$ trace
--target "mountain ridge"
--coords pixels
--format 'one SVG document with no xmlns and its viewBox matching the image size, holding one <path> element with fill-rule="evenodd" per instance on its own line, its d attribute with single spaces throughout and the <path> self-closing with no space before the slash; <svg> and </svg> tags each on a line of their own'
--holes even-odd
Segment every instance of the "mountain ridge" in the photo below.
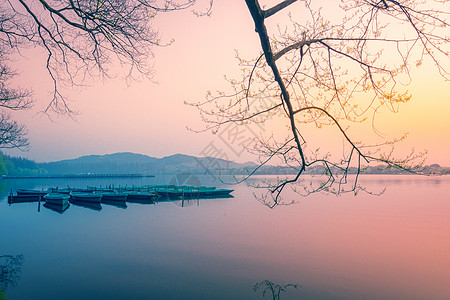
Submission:
<svg viewBox="0 0 450 300">
<path fill-rule="evenodd" d="M 155 175 L 156 174 L 164 174 L 184 172 L 200 173 L 203 172 L 223 172 L 240 171 L 257 166 L 253 162 L 239 163 L 211 157 L 198 157 L 178 153 L 160 158 L 157 158 L 146 155 L 129 152 L 119 152 L 117 153 L 98 155 L 89 155 L 76 158 L 44 163 L 37 163 L 40 167 L 48 171 L 49 174 L 73 174 L 84 173 L 113 174 L 122 173 L 127 174 L 134 173 Z"/>
</svg>

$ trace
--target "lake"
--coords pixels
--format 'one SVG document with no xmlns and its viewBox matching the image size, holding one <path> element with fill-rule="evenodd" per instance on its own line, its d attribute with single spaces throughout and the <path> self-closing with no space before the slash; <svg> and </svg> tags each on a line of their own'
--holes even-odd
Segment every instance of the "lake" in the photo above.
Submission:
<svg viewBox="0 0 450 300">
<path fill-rule="evenodd" d="M 254 198 L 253 189 L 244 184 L 232 187 L 234 198 L 163 202 L 147 205 L 127 202 L 127 208 L 103 204 L 100 211 L 72 204 L 62 215 L 37 203 L 20 203 L 9 205 L 7 199 L 8 192 L 17 188 L 46 188 L 52 186 L 121 185 L 166 184 L 171 180 L 171 176 L 151 178 L 129 179 L 66 180 L 58 179 L 0 181 L 0 257 L 5 255 L 20 256 L 16 265 L 21 271 L 7 281 L 8 274 L 0 274 L 0 284 L 9 300 L 40 299 L 273 299 L 270 290 L 263 298 L 263 291 L 271 285 L 299 284 L 297 288 L 288 285 L 280 295 L 280 299 L 450 299 L 450 177 L 424 177 L 404 175 L 366 175 L 361 181 L 373 191 L 387 190 L 380 196 L 365 194 L 336 196 L 316 194 L 303 198 L 291 191 L 285 198 L 289 200 L 297 200 L 297 204 L 269 209 Z M 204 175 L 198 179 L 203 185 L 220 185 Z M 259 289 L 253 289 L 259 283 Z"/>
</svg>

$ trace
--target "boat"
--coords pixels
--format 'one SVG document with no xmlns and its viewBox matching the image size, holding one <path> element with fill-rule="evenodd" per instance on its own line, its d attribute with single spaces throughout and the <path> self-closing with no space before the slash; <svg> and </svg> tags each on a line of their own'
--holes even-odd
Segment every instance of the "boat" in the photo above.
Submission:
<svg viewBox="0 0 450 300">
<path fill-rule="evenodd" d="M 8 195 L 8 204 L 21 203 L 30 202 L 38 202 L 41 200 L 41 196 L 33 195 Z"/>
<path fill-rule="evenodd" d="M 135 202 L 139 199 L 139 202 L 150 202 L 155 200 L 160 197 L 173 200 L 180 199 L 223 198 L 229 198 L 234 190 L 230 189 L 222 189 L 214 187 L 202 186 L 189 186 L 185 185 L 181 186 L 171 185 L 145 185 L 143 186 L 120 187 L 116 188 L 112 187 L 98 188 L 94 186 L 89 186 L 85 189 L 67 187 L 62 189 L 56 188 L 51 189 L 52 192 L 61 193 L 69 193 L 73 199 L 77 201 L 94 202 L 100 203 L 102 198 L 111 201 L 122 201 Z M 29 194 L 36 194 L 41 191 L 32 190 L 28 190 Z"/>
<path fill-rule="evenodd" d="M 72 192 L 70 193 L 71 199 L 71 200 L 85 202 L 96 203 L 100 203 L 101 201 L 102 195 L 100 194 L 92 193 Z"/>
<path fill-rule="evenodd" d="M 40 190 L 28 189 L 17 189 L 16 192 L 17 195 L 20 196 L 36 196 L 38 197 L 46 195 L 49 192 L 47 191 Z"/>
<path fill-rule="evenodd" d="M 180 186 L 175 188 L 165 189 L 161 189 L 155 192 L 159 195 L 164 198 L 175 199 L 190 199 L 211 198 L 218 198 L 229 197 L 232 191 L 234 190 L 230 189 L 217 189 L 214 187 L 200 187 Z"/>
<path fill-rule="evenodd" d="M 69 203 L 70 196 L 68 194 L 58 193 L 49 193 L 43 196 L 44 200 L 45 198 L 46 203 L 50 203 L 56 205 L 61 205 L 61 206 L 65 205 Z"/>
<path fill-rule="evenodd" d="M 71 193 L 71 189 L 69 187 L 63 188 L 54 187 L 53 189 L 53 187 L 49 189 L 49 193 L 54 193 L 65 194 L 69 195 Z"/>
<path fill-rule="evenodd" d="M 115 192 L 114 188 L 112 187 L 101 187 L 91 186 L 87 186 L 86 191 L 93 192 L 101 192 L 99 193 L 108 192 Z"/>
<path fill-rule="evenodd" d="M 229 189 L 215 189 L 213 190 L 208 190 L 200 191 L 201 198 L 202 197 L 217 197 L 228 196 L 235 190 Z"/>
<path fill-rule="evenodd" d="M 127 199 L 128 195 L 127 193 L 111 192 L 95 192 L 95 194 L 99 194 L 102 196 L 101 201 L 103 202 L 104 200 L 109 201 L 114 201 L 125 202 Z"/>
</svg>

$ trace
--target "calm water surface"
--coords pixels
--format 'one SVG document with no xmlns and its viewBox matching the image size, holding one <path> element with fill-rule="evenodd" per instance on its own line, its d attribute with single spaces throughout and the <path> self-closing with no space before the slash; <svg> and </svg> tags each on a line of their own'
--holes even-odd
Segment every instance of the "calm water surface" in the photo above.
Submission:
<svg viewBox="0 0 450 300">
<path fill-rule="evenodd" d="M 293 193 L 286 198 L 298 200 L 299 204 L 271 209 L 258 202 L 252 195 L 253 190 L 245 185 L 235 186 L 234 198 L 193 201 L 182 207 L 180 202 L 161 202 L 150 205 L 128 203 L 126 208 L 104 205 L 98 210 L 72 205 L 62 215 L 35 203 L 24 203 L 8 205 L 6 196 L 10 189 L 21 187 L 42 188 L 53 186 L 120 185 L 167 183 L 167 178 L 113 181 L 104 179 L 95 181 L 18 180 L 0 182 L 3 195 L 0 201 L 0 255 L 23 255 L 20 277 L 6 288 L 5 293 L 9 300 L 40 299 L 271 299 L 270 293 L 263 298 L 262 288 L 255 292 L 253 288 L 255 283 L 267 280 L 282 285 L 293 283 L 301 285 L 298 289 L 290 288 L 280 295 L 280 299 L 450 299 L 450 177 L 384 176 L 372 175 L 364 178 L 364 184 L 374 190 L 388 189 L 381 197 L 366 194 L 337 196 L 318 195 L 302 198 Z M 201 178 L 203 184 L 214 185 L 205 178 Z"/>
</svg>

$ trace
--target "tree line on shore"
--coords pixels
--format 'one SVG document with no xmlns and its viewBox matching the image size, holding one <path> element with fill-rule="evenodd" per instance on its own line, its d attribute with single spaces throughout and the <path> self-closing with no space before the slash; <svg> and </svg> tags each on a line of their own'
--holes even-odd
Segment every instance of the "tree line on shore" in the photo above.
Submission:
<svg viewBox="0 0 450 300">
<path fill-rule="evenodd" d="M 43 168 L 35 161 L 20 157 L 14 157 L 0 153 L 0 175 L 2 176 L 6 175 L 23 176 L 38 176 L 47 174 L 48 172 Z"/>
</svg>

